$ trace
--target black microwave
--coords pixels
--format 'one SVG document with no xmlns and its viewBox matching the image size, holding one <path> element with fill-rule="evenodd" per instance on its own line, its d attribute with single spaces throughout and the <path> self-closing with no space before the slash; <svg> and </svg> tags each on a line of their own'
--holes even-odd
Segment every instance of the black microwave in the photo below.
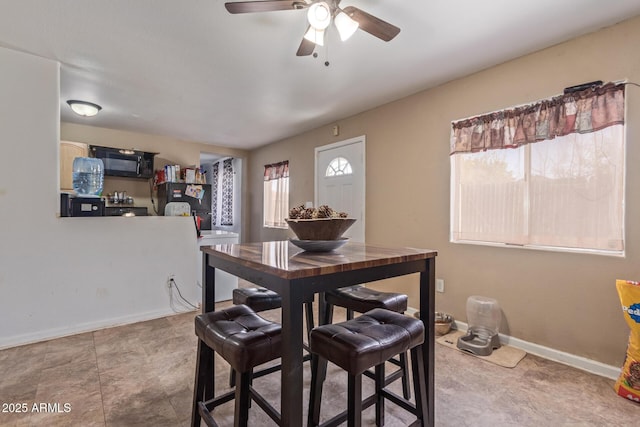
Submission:
<svg viewBox="0 0 640 427">
<path fill-rule="evenodd" d="M 97 146 L 90 146 L 90 156 L 103 160 L 105 176 L 111 176 L 137 178 L 142 178 L 147 179 L 153 177 L 154 171 L 154 156 L 158 153 L 145 152 L 137 150 Z"/>
</svg>

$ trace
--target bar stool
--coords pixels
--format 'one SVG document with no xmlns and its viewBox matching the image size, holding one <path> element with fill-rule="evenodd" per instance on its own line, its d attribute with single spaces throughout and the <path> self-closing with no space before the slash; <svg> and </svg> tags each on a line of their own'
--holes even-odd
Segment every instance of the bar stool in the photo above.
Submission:
<svg viewBox="0 0 640 427">
<path fill-rule="evenodd" d="M 361 285 L 357 285 L 329 291 L 325 293 L 326 307 L 323 324 L 331 323 L 333 318 L 333 310 L 334 306 L 344 307 L 347 311 L 347 320 L 354 319 L 354 312 L 363 313 L 367 312 L 375 308 L 382 308 L 399 313 L 403 313 L 407 310 L 408 304 L 408 296 L 404 294 L 378 291 Z M 407 353 L 402 353 L 396 358 L 392 358 L 389 362 L 401 368 L 387 376 L 385 386 L 395 381 L 399 378 L 402 378 L 403 395 L 405 399 L 410 399 L 409 373 L 407 367 Z M 364 374 L 370 378 L 374 378 L 374 374 L 368 371 Z"/>
<path fill-rule="evenodd" d="M 282 300 L 280 295 L 274 291 L 259 287 L 254 287 L 250 288 L 237 288 L 232 291 L 232 301 L 234 305 L 245 305 L 252 309 L 255 313 L 280 308 L 282 304 Z M 313 299 L 304 303 L 307 326 L 307 336 L 314 327 L 313 304 Z M 280 369 L 280 365 L 278 365 L 253 373 L 255 378 L 271 373 Z M 229 387 L 235 387 L 235 371 L 231 368 L 229 378 Z M 303 360 L 310 361 L 310 355 L 305 355 Z M 309 346 L 304 346 L 307 351 Z"/>
<path fill-rule="evenodd" d="M 254 287 L 256 288 L 237 288 L 233 290 L 232 297 L 233 304 L 244 304 L 251 308 L 256 312 L 260 312 L 273 309 L 280 308 L 282 304 L 282 300 L 280 295 L 274 291 L 268 289 Z M 309 333 L 314 326 L 313 305 L 313 297 L 312 299 L 304 302 L 307 325 L 307 332 Z"/>
<path fill-rule="evenodd" d="M 327 364 L 319 362 L 330 361 L 346 371 L 348 375 L 348 399 L 347 410 L 322 424 L 322 426 L 335 426 L 347 420 L 348 427 L 361 427 L 361 411 L 375 403 L 376 409 L 376 426 L 384 426 L 384 406 L 385 398 L 417 416 L 417 420 L 413 425 L 426 425 L 425 414 L 427 407 L 425 374 L 423 364 L 424 325 L 420 320 L 385 309 L 374 309 L 354 319 L 340 323 L 322 325 L 313 329 L 310 336 L 310 346 L 314 359 L 312 373 L 308 420 L 308 426 L 318 426 L 322 392 L 323 380 Z M 392 357 L 409 350 L 411 352 L 415 405 L 385 388 L 384 371 L 385 362 Z M 375 393 L 362 401 L 362 374 L 371 367 L 375 367 Z"/>
<path fill-rule="evenodd" d="M 211 413 L 214 408 L 235 398 L 234 426 L 247 427 L 249 409 L 251 400 L 255 401 L 279 426 L 280 422 L 280 413 L 253 389 L 251 383 L 254 368 L 259 365 L 279 358 L 281 354 L 281 325 L 263 318 L 245 305 L 236 305 L 223 310 L 201 314 L 195 317 L 195 332 L 199 339 L 197 356 L 192 413 L 192 427 L 199 427 L 201 419 L 209 426 L 218 427 Z M 214 352 L 217 353 L 229 363 L 239 379 L 235 390 L 216 397 L 214 391 Z"/>
</svg>

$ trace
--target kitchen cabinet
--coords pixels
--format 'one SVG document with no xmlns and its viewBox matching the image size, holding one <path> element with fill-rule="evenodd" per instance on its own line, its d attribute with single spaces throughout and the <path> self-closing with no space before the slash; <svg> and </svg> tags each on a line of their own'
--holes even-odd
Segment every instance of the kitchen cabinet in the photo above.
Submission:
<svg viewBox="0 0 640 427">
<path fill-rule="evenodd" d="M 73 181 L 72 177 L 73 167 L 73 162 L 76 157 L 88 157 L 88 144 L 65 141 L 60 141 L 60 187 L 61 191 L 73 191 Z"/>
</svg>

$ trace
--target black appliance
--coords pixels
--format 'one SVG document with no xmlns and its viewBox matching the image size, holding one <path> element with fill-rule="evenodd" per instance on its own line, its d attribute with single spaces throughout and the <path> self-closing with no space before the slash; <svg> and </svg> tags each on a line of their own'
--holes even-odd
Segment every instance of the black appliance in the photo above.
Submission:
<svg viewBox="0 0 640 427">
<path fill-rule="evenodd" d="M 201 223 L 200 228 L 203 230 L 211 230 L 212 221 L 211 212 L 211 198 L 212 196 L 210 184 L 163 183 L 158 185 L 158 215 L 164 215 L 165 207 L 167 203 L 174 202 L 185 202 L 189 204 L 191 208 L 191 214 L 201 218 Z"/>
<path fill-rule="evenodd" d="M 92 197 L 76 197 L 67 193 L 61 193 L 60 215 L 63 217 L 87 217 L 104 216 L 105 212 L 105 202 L 102 198 Z"/>
<path fill-rule="evenodd" d="M 122 149 L 98 146 L 89 146 L 91 156 L 102 160 L 104 164 L 104 170 L 105 176 L 112 176 L 147 179 L 153 177 L 154 173 L 154 156 L 158 153 L 145 152 L 136 150 Z"/>
</svg>

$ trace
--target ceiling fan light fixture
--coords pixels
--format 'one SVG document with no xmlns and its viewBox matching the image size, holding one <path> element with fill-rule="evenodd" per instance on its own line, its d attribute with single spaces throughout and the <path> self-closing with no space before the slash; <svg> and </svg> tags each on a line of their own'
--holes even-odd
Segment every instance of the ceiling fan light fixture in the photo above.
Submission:
<svg viewBox="0 0 640 427">
<path fill-rule="evenodd" d="M 330 25 L 331 21 L 331 11 L 328 4 L 325 2 L 316 2 L 310 6 L 307 14 L 308 20 L 310 25 L 317 30 L 324 30 Z"/>
<path fill-rule="evenodd" d="M 359 27 L 359 23 L 354 20 L 345 13 L 344 11 L 340 10 L 334 19 L 334 22 L 339 34 L 342 41 L 348 40 L 355 32 Z"/>
<path fill-rule="evenodd" d="M 79 115 L 85 117 L 91 117 L 96 115 L 102 108 L 102 107 L 96 104 L 90 102 L 75 100 L 68 100 L 67 103 L 74 112 Z"/>
<path fill-rule="evenodd" d="M 315 29 L 314 27 L 310 26 L 304 36 L 304 39 L 314 43 L 319 46 L 323 46 L 324 44 L 324 29 Z"/>
</svg>

